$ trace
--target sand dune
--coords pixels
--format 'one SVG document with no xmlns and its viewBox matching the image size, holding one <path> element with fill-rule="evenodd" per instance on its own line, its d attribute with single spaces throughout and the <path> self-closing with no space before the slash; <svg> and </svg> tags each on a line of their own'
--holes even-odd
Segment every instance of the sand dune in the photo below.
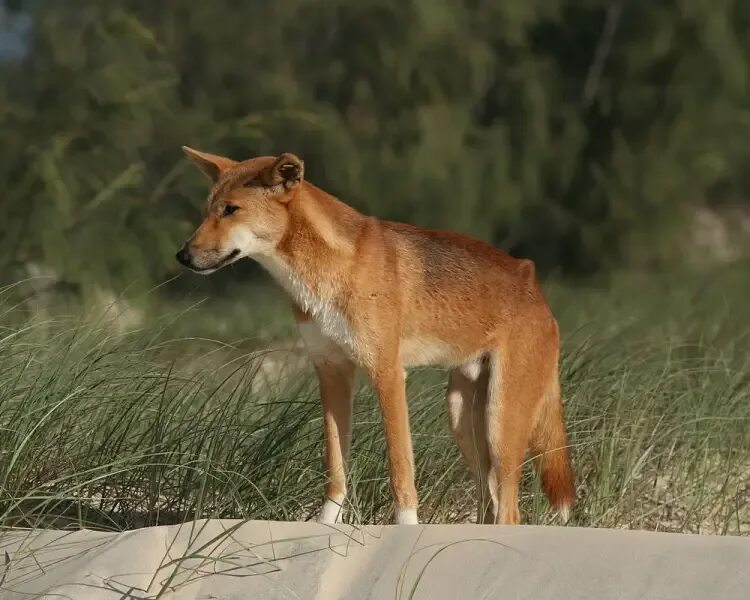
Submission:
<svg viewBox="0 0 750 600">
<path fill-rule="evenodd" d="M 5 557 L 0 598 L 142 599 L 160 597 L 173 599 L 390 598 L 451 599 L 455 598 L 552 599 L 750 599 L 750 538 L 739 538 L 554 527 L 512 527 L 460 525 L 333 527 L 313 523 L 216 521 L 195 521 L 181 526 L 154 527 L 120 533 L 13 530 L 2 533 L 0 545 Z"/>
</svg>

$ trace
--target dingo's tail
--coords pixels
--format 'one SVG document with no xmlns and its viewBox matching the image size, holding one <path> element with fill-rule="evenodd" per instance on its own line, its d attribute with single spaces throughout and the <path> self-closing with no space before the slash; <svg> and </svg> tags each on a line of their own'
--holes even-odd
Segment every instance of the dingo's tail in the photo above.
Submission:
<svg viewBox="0 0 750 600">
<path fill-rule="evenodd" d="M 569 512 L 575 501 L 575 488 L 564 418 L 558 378 L 556 377 L 551 390 L 544 399 L 531 439 L 531 450 L 536 462 L 537 469 L 541 476 L 543 489 L 551 505 L 560 511 L 563 521 L 568 521 Z"/>
</svg>

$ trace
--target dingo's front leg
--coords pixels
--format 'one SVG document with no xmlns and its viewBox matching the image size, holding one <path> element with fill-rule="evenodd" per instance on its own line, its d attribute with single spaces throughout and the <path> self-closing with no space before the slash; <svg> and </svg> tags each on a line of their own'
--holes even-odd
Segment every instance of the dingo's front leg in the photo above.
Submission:
<svg viewBox="0 0 750 600">
<path fill-rule="evenodd" d="M 403 368 L 398 364 L 392 364 L 385 368 L 374 369 L 371 376 L 379 398 L 382 414 L 388 453 L 390 480 L 394 498 L 396 524 L 418 524 L 417 511 L 418 500 L 414 480 L 414 470 L 412 444 L 405 390 L 405 376 Z"/>
<path fill-rule="evenodd" d="M 319 522 L 332 523 L 341 521 L 346 493 L 346 464 L 348 460 L 351 441 L 351 424 L 353 385 L 355 369 L 354 364 L 348 361 L 336 364 L 316 364 L 316 370 L 318 375 L 324 416 L 326 497 L 318 517 Z"/>
<path fill-rule="evenodd" d="M 351 441 L 351 421 L 355 365 L 335 343 L 324 337 L 315 322 L 309 321 L 300 323 L 299 327 L 318 376 L 323 412 L 325 447 L 324 459 L 326 480 L 325 491 L 325 499 L 317 518 L 319 522 L 332 524 L 342 520 L 343 508 L 346 497 L 346 464 L 348 460 Z"/>
</svg>

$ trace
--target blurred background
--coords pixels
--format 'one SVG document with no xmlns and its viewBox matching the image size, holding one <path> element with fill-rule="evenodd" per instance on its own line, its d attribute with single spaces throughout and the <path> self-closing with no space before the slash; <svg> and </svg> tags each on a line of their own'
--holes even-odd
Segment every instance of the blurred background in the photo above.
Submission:
<svg viewBox="0 0 750 600">
<path fill-rule="evenodd" d="M 182 144 L 239 159 L 291 150 L 305 159 L 307 178 L 367 214 L 468 233 L 536 262 L 563 335 L 562 378 L 579 498 L 574 525 L 750 534 L 750 46 L 750 4 L 745 0 L 409 0 L 157 1 L 0 0 L 0 525 L 126 528 L 206 516 L 311 519 L 322 494 L 320 407 L 316 382 L 298 342 L 285 295 L 249 260 L 204 278 L 178 266 L 173 254 L 201 220 L 208 182 L 181 154 Z M 473 485 L 445 426 L 443 369 L 410 372 L 407 386 L 423 520 L 436 523 L 472 520 Z M 349 515 L 351 522 L 389 522 L 392 515 L 378 402 L 363 380 L 356 390 Z M 525 522 L 556 522 L 528 469 L 521 501 Z"/>
<path fill-rule="evenodd" d="M 604 0 L 395 0 L 247 2 L 190 2 L 6 0 L 0 3 L 0 282 L 5 283 L 41 276 L 60 293 L 79 298 L 149 290 L 181 272 L 173 253 L 200 220 L 207 184 L 181 155 L 180 144 L 239 158 L 291 150 L 305 158 L 308 178 L 364 212 L 429 227 L 448 228 L 486 239 L 514 254 L 531 257 L 548 276 L 579 279 L 625 269 L 711 268 L 747 257 L 750 230 L 750 5 L 740 0 L 671 0 L 657 3 Z M 162 297 L 198 286 L 205 295 L 219 293 L 230 282 L 256 280 L 260 271 L 248 265 L 201 282 L 188 273 L 158 291 Z"/>
</svg>

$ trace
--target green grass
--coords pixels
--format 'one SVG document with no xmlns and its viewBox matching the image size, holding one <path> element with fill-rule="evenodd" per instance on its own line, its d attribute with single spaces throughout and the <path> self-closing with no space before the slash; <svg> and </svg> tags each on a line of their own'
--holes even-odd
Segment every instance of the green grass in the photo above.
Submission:
<svg viewBox="0 0 750 600">
<path fill-rule="evenodd" d="M 7 289 L 0 312 L 0 512 L 1 526 L 86 527 L 117 530 L 208 517 L 308 519 L 320 504 L 323 483 L 321 417 L 315 380 L 302 355 L 287 342 L 291 316 L 270 317 L 283 310 L 273 293 L 261 312 L 247 309 L 244 321 L 241 300 L 215 299 L 185 310 L 155 310 L 140 329 L 121 331 L 109 316 L 47 317 L 30 315 L 11 303 L 12 290 Z M 736 534 L 750 532 L 750 305 L 747 301 L 750 279 L 745 268 L 712 275 L 621 276 L 597 288 L 549 284 L 545 287 L 563 328 L 563 383 L 579 498 L 572 525 Z M 437 368 L 412 371 L 408 383 L 422 521 L 463 522 L 474 519 L 474 487 L 449 434 L 444 399 L 445 372 Z M 366 523 L 388 522 L 392 515 L 383 437 L 377 403 L 365 381 L 360 383 L 356 397 L 348 521 Z M 522 512 L 527 523 L 555 523 L 530 468 L 523 482 Z M 225 322 L 221 341 L 205 340 L 206 322 Z M 274 323 L 278 341 L 270 341 L 269 323 Z"/>
</svg>

